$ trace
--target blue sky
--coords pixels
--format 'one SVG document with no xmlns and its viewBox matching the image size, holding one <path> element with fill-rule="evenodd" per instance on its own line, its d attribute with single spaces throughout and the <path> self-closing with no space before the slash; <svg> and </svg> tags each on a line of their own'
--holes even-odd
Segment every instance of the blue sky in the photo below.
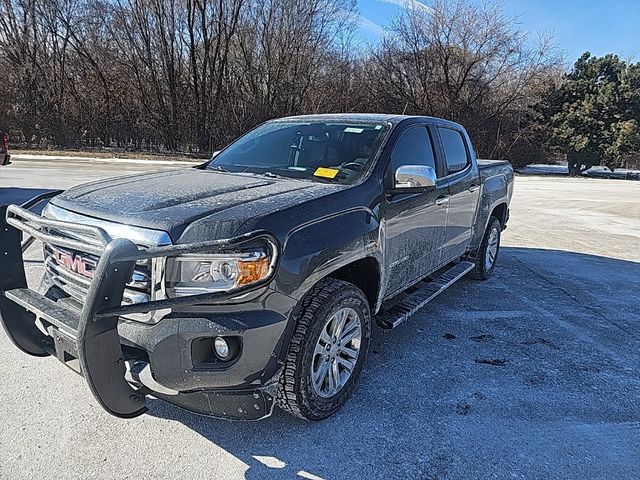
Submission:
<svg viewBox="0 0 640 480">
<path fill-rule="evenodd" d="M 621 57 L 640 61 L 640 0 L 513 0 L 501 2 L 505 12 L 518 18 L 520 30 L 531 33 L 532 39 L 537 36 L 537 32 L 552 33 L 556 44 L 565 53 L 567 64 L 572 64 L 586 49 L 599 56 L 608 53 L 618 53 Z M 373 43 L 378 42 L 391 18 L 399 13 L 406 0 L 358 0 L 358 5 L 362 19 L 359 34 L 365 41 Z M 428 0 L 422 0 L 428 5 Z M 408 0 L 415 2 L 420 0 Z"/>
</svg>

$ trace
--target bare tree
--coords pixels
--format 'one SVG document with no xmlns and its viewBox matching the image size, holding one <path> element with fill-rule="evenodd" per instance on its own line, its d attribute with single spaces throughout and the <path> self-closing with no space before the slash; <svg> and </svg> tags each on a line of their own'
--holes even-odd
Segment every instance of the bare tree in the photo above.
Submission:
<svg viewBox="0 0 640 480">
<path fill-rule="evenodd" d="M 232 0 L 228 2 L 209 0 L 187 0 L 188 18 L 188 32 L 189 70 L 191 74 L 191 87 L 195 110 L 192 125 L 200 151 L 211 151 L 216 145 L 217 131 L 220 119 L 220 110 L 225 90 L 225 81 L 229 65 L 232 42 L 240 21 L 244 0 Z"/>
<path fill-rule="evenodd" d="M 450 1 L 436 0 L 430 10 L 410 7 L 393 21 L 390 34 L 375 52 L 369 66 L 375 74 L 376 95 L 372 97 L 379 100 L 378 109 L 439 116 L 452 119 L 464 124 L 474 137 L 477 146 L 484 155 L 503 156 L 508 154 L 510 142 L 503 139 L 505 135 L 518 135 L 519 122 L 516 117 L 527 111 L 533 90 L 530 85 L 559 68 L 559 59 L 548 39 L 543 38 L 534 46 L 516 27 L 516 19 L 506 16 L 496 5 L 488 4 L 477 6 L 464 0 Z"/>
<path fill-rule="evenodd" d="M 4 90 L 0 102 L 0 120 L 10 124 L 25 141 L 44 145 L 185 151 L 207 154 L 249 128 L 269 118 L 302 113 L 324 112 L 375 111 L 436 115 L 457 120 L 469 128 L 481 155 L 516 158 L 540 154 L 544 131 L 532 107 L 545 93 L 547 84 L 558 79 L 558 59 L 547 38 L 534 45 L 497 6 L 469 3 L 465 0 L 436 0 L 431 9 L 409 7 L 392 22 L 390 30 L 380 45 L 369 52 L 356 51 L 354 31 L 359 21 L 354 0 L 0 0 L 0 84 Z"/>
</svg>

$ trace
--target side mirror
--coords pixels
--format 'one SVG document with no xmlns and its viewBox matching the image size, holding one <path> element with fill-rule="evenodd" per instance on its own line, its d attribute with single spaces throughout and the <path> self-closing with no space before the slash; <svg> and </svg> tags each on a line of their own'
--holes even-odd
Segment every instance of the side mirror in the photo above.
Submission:
<svg viewBox="0 0 640 480">
<path fill-rule="evenodd" d="M 408 193 L 428 190 L 436 186 L 437 178 L 435 170 L 432 167 L 423 165 L 402 165 L 396 170 L 394 176 L 394 184 L 392 193 Z"/>
</svg>

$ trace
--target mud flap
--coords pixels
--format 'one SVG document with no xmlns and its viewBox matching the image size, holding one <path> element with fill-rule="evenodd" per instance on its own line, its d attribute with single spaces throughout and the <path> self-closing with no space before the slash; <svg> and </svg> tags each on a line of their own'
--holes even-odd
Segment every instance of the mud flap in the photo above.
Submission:
<svg viewBox="0 0 640 480">
<path fill-rule="evenodd" d="M 6 212 L 7 206 L 0 206 L 0 320 L 5 331 L 11 340 L 21 351 L 34 356 L 45 356 L 50 355 L 44 346 L 50 344 L 48 337 L 38 330 L 35 324 L 35 315 L 29 312 L 21 306 L 6 298 L 2 293 L 8 290 L 27 288 L 27 283 L 23 263 L 21 244 L 22 233 L 17 229 L 6 223 Z"/>
<path fill-rule="evenodd" d="M 145 399 L 145 392 L 133 389 L 125 379 L 126 369 L 117 328 L 118 316 L 97 318 L 97 313 L 106 308 L 120 306 L 126 282 L 130 279 L 135 265 L 135 261 L 110 261 L 119 257 L 137 254 L 137 247 L 130 240 L 118 239 L 109 243 L 97 266 L 94 279 L 88 292 L 78 327 L 78 355 L 83 374 L 96 400 L 112 415 L 123 418 L 133 418 L 146 412 Z"/>
</svg>

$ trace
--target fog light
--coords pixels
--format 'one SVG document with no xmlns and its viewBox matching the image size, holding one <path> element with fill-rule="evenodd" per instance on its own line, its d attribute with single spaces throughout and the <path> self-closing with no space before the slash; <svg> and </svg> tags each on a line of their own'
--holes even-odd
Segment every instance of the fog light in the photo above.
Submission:
<svg viewBox="0 0 640 480">
<path fill-rule="evenodd" d="M 229 356 L 229 346 L 226 340 L 222 337 L 215 337 L 214 342 L 214 347 L 216 355 L 222 360 L 226 360 Z"/>
</svg>

